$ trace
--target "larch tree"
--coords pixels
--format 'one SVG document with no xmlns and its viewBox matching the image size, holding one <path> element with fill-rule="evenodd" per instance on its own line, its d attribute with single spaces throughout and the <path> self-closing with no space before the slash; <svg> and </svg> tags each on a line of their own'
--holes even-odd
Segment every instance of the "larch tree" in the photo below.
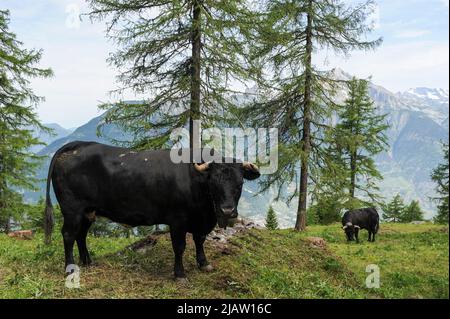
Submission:
<svg viewBox="0 0 450 319">
<path fill-rule="evenodd" d="M 401 222 L 405 223 L 409 223 L 415 221 L 423 221 L 424 219 L 424 213 L 421 208 L 420 205 L 419 201 L 413 200 L 409 205 L 405 207 L 404 212 L 400 219 Z"/>
<path fill-rule="evenodd" d="M 317 163 L 324 162 L 320 159 L 323 131 L 337 106 L 334 100 L 334 95 L 337 81 L 331 72 L 322 71 L 313 64 L 313 56 L 323 49 L 328 49 L 339 55 L 347 55 L 353 50 L 373 50 L 381 43 L 382 39 L 367 40 L 367 35 L 372 31 L 373 25 L 367 20 L 374 8 L 374 1 L 369 1 L 356 6 L 351 6 L 340 0 L 265 0 L 260 11 L 264 13 L 264 21 L 259 24 L 259 40 L 252 54 L 253 60 L 264 67 L 259 84 L 264 98 L 247 107 L 245 115 L 259 125 L 271 125 L 279 128 L 279 168 L 277 172 L 266 179 L 263 184 L 265 189 L 276 183 L 281 188 L 295 182 L 295 191 L 289 196 L 289 200 L 299 197 L 295 230 L 305 230 L 308 187 L 311 182 L 310 170 Z"/>
<path fill-rule="evenodd" d="M 443 163 L 439 164 L 433 171 L 431 177 L 433 181 L 437 184 L 436 190 L 438 194 L 438 198 L 433 199 L 438 202 L 438 213 L 434 220 L 438 223 L 447 224 L 449 223 L 449 144 L 443 144 L 444 159 Z"/>
<path fill-rule="evenodd" d="M 35 170 L 40 163 L 40 157 L 31 153 L 30 148 L 35 145 L 41 144 L 37 138 L 33 137 L 32 129 L 37 128 L 49 132 L 40 122 L 35 112 L 35 107 L 44 99 L 35 94 L 30 85 L 30 80 L 39 77 L 46 78 L 52 76 L 52 71 L 48 69 L 42 69 L 38 67 L 42 55 L 41 51 L 25 49 L 22 42 L 17 39 L 15 34 L 9 30 L 9 11 L 0 10 L 0 218 L 3 224 L 3 230 L 7 232 L 10 230 L 10 224 L 14 214 L 22 200 L 19 190 L 33 189 L 36 181 Z"/>
<path fill-rule="evenodd" d="M 343 168 L 346 173 L 346 182 L 349 193 L 349 200 L 347 205 L 349 209 L 356 208 L 363 202 L 368 202 L 372 204 L 380 202 L 379 189 L 376 183 L 384 178 L 376 167 L 374 156 L 386 150 L 388 146 L 388 138 L 386 134 L 388 127 L 385 114 L 378 114 L 373 101 L 369 95 L 369 82 L 365 80 L 353 78 L 348 84 L 348 97 L 339 111 L 339 122 L 336 126 L 335 132 L 336 136 L 334 143 L 341 143 L 338 147 L 341 151 L 343 157 L 340 162 L 344 164 Z M 367 199 L 357 198 L 357 193 L 366 198 Z"/>
<path fill-rule="evenodd" d="M 396 222 L 400 222 L 404 214 L 405 210 L 404 200 L 402 198 L 398 193 L 392 200 L 383 207 L 383 219 L 384 219 L 388 221 L 396 223 Z"/>
<path fill-rule="evenodd" d="M 128 91 L 148 96 L 144 101 L 131 103 L 124 102 L 103 104 L 102 108 L 107 109 L 106 122 L 114 122 L 133 135 L 133 141 L 130 146 L 137 148 L 158 148 L 168 144 L 172 129 L 190 126 L 190 148 L 199 146 L 193 144 L 193 120 L 201 120 L 203 126 L 208 126 L 220 119 L 235 103 L 232 97 L 236 83 L 247 81 L 252 74 L 246 62 L 247 55 L 247 45 L 252 38 L 252 14 L 248 9 L 244 0 L 229 1 L 222 0 L 89 0 L 92 18 L 107 21 L 107 35 L 119 48 L 109 57 L 109 62 L 120 71 L 118 78 L 122 86 L 115 92 L 122 93 Z"/>
</svg>

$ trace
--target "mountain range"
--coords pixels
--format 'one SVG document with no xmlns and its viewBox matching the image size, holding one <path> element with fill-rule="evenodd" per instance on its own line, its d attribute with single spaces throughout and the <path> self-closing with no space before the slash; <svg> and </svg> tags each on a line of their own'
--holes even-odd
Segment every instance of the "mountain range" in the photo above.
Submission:
<svg viewBox="0 0 450 319">
<path fill-rule="evenodd" d="M 435 214 L 436 204 L 429 199 L 435 195 L 435 186 L 430 177 L 431 172 L 442 160 L 442 142 L 448 142 L 449 136 L 449 91 L 444 89 L 416 88 L 403 92 L 394 93 L 381 86 L 370 83 L 370 95 L 374 101 L 379 113 L 388 114 L 387 119 L 389 125 L 388 134 L 390 145 L 388 151 L 377 156 L 376 163 L 385 179 L 380 184 L 381 193 L 388 201 L 398 193 L 408 202 L 414 199 L 419 200 L 427 218 L 431 218 Z M 40 150 L 35 150 L 38 154 L 51 157 L 58 148 L 67 143 L 75 140 L 94 141 L 111 144 L 111 139 L 127 140 L 130 138 L 119 128 L 112 124 L 104 126 L 102 137 L 97 135 L 97 127 L 103 119 L 102 115 L 73 130 L 66 130 L 56 124 L 46 125 L 55 129 L 56 136 L 53 137 L 37 132 L 48 145 Z M 263 222 L 269 205 L 272 204 L 282 227 L 291 227 L 295 221 L 296 213 L 296 203 L 292 202 L 290 206 L 283 202 L 275 202 L 276 190 L 270 190 L 264 194 L 258 194 L 258 186 L 255 182 L 246 184 L 240 204 L 239 210 L 241 214 L 258 222 Z M 41 183 L 39 192 L 24 192 L 25 199 L 29 201 L 35 201 L 44 195 L 44 183 Z M 49 158 L 37 173 L 38 178 L 46 179 Z M 350 75 L 340 70 L 335 70 L 336 76 L 342 79 L 351 79 Z"/>
</svg>

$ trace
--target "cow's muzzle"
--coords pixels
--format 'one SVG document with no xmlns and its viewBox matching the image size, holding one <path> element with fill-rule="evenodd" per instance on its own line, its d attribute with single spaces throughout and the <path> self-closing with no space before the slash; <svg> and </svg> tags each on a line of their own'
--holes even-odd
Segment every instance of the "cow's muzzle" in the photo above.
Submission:
<svg viewBox="0 0 450 319">
<path fill-rule="evenodd" d="M 232 208 L 226 207 L 228 208 L 221 208 L 221 213 L 222 213 L 224 217 L 229 218 L 236 218 L 238 214 L 237 215 L 237 211 L 235 207 L 230 207 Z"/>
<path fill-rule="evenodd" d="M 234 220 L 238 217 L 238 213 L 236 208 L 234 207 L 224 207 L 222 208 L 221 208 L 217 215 L 218 224 L 220 228 L 225 228 L 230 225 L 230 220 Z"/>
</svg>

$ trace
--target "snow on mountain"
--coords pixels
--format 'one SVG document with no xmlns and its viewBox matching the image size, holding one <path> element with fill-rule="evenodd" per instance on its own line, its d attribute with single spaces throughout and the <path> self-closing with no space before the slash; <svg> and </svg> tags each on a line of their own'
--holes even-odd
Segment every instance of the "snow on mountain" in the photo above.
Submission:
<svg viewBox="0 0 450 319">
<path fill-rule="evenodd" d="M 411 89 L 405 92 L 400 92 L 395 95 L 406 105 L 407 105 L 414 110 L 425 114 L 437 123 L 441 125 L 445 122 L 449 115 L 449 89 L 419 87 Z"/>
</svg>

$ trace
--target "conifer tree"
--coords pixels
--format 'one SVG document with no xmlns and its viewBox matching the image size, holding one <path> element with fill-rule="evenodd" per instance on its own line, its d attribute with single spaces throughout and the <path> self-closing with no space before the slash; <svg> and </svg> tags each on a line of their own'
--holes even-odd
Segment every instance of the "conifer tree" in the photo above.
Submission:
<svg viewBox="0 0 450 319">
<path fill-rule="evenodd" d="M 384 205 L 383 209 L 384 213 L 383 214 L 383 218 L 388 221 L 396 223 L 401 221 L 405 211 L 405 207 L 404 202 L 400 195 L 398 194 L 386 205 Z"/>
<path fill-rule="evenodd" d="M 405 223 L 409 223 L 415 221 L 423 221 L 424 219 L 424 214 L 420 206 L 420 205 L 419 201 L 414 201 L 414 200 L 406 207 L 405 208 L 403 214 L 400 219 L 401 222 Z"/>
<path fill-rule="evenodd" d="M 321 139 L 323 135 L 322 129 L 326 127 L 336 106 L 333 99 L 336 85 L 336 80 L 332 73 L 319 70 L 313 63 L 313 56 L 321 49 L 327 48 L 336 53 L 346 55 L 353 50 L 368 50 L 376 48 L 382 39 L 372 41 L 365 38 L 373 27 L 366 21 L 374 6 L 373 0 L 356 6 L 350 6 L 339 0 L 265 0 L 262 8 L 265 18 L 259 29 L 260 38 L 252 56 L 265 70 L 261 77 L 267 81 L 259 81 L 265 98 L 246 108 L 245 117 L 254 119 L 254 123 L 268 127 L 276 126 L 279 130 L 279 168 L 276 174 L 269 176 L 263 184 L 265 190 L 274 183 L 281 187 L 291 183 L 296 183 L 296 189 L 288 199 L 299 197 L 295 230 L 305 230 L 307 201 L 312 167 L 322 162 Z"/>
<path fill-rule="evenodd" d="M 92 9 L 90 16 L 95 19 L 106 20 L 108 25 L 107 35 L 118 46 L 118 50 L 111 55 L 109 62 L 119 70 L 120 74 L 118 78 L 122 85 L 118 93 L 126 92 L 127 90 L 148 96 L 142 103 L 128 103 L 124 102 L 102 105 L 108 112 L 105 122 L 114 122 L 135 136 L 131 146 L 139 148 L 156 148 L 167 144 L 170 134 L 174 128 L 185 127 L 189 122 L 192 149 L 193 120 L 202 120 L 202 125 L 207 126 L 221 117 L 223 112 L 231 108 L 235 103 L 231 96 L 233 92 L 233 82 L 246 81 L 251 74 L 245 61 L 248 56 L 246 46 L 251 41 L 252 13 L 247 9 L 245 0 L 226 1 L 221 0 L 89 0 Z"/>
<path fill-rule="evenodd" d="M 447 224 L 449 223 L 449 147 L 448 143 L 443 145 L 444 158 L 444 162 L 440 164 L 433 170 L 431 178 L 437 185 L 436 190 L 439 196 L 435 199 L 438 203 L 438 213 L 434 220 L 438 223 Z"/>
<path fill-rule="evenodd" d="M 356 205 L 361 199 L 357 200 L 356 195 L 357 190 L 362 196 L 367 197 L 373 202 L 379 202 L 380 197 L 377 193 L 378 189 L 376 182 L 383 178 L 376 166 L 374 159 L 376 155 L 386 150 L 388 146 L 388 139 L 385 133 L 388 127 L 386 120 L 386 114 L 382 115 L 377 114 L 374 104 L 369 95 L 369 82 L 365 80 L 353 78 L 348 84 L 348 97 L 343 106 L 339 111 L 340 122 L 336 127 L 335 133 L 336 137 L 334 143 L 342 143 L 337 146 L 341 151 L 343 157 L 340 162 L 346 172 L 347 186 L 350 198 L 350 206 Z"/>
<path fill-rule="evenodd" d="M 34 109 L 37 104 L 44 99 L 36 95 L 30 87 L 30 79 L 40 77 L 45 78 L 52 75 L 51 69 L 42 69 L 37 67 L 42 55 L 41 51 L 30 50 L 23 48 L 23 45 L 9 29 L 9 11 L 0 10 L 0 218 L 3 222 L 3 231 L 9 231 L 11 220 L 16 207 L 22 202 L 20 194 L 14 189 L 33 189 L 35 181 L 34 172 L 39 163 L 40 158 L 30 152 L 30 148 L 41 143 L 33 136 L 31 128 L 38 128 L 45 131 L 49 131 L 39 121 Z"/>
<path fill-rule="evenodd" d="M 275 230 L 278 229 L 278 223 L 277 219 L 276 214 L 272 206 L 270 206 L 268 211 L 267 213 L 265 225 L 267 229 L 271 230 Z"/>
</svg>

